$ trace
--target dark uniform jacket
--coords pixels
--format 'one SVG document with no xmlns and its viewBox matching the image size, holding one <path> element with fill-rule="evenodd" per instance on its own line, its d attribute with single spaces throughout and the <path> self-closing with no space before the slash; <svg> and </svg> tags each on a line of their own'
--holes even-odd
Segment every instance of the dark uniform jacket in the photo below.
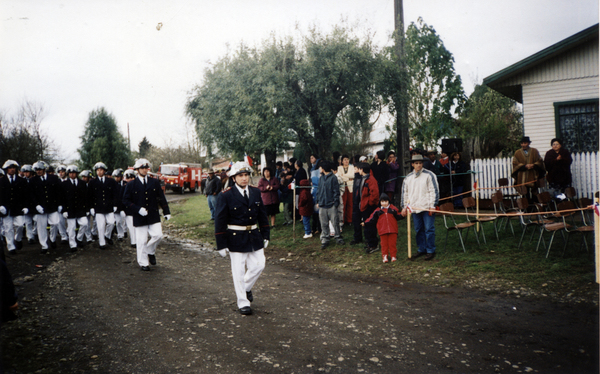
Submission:
<svg viewBox="0 0 600 374">
<path fill-rule="evenodd" d="M 43 182 L 41 177 L 37 175 L 32 178 L 30 183 L 33 209 L 35 210 L 37 205 L 41 205 L 44 210 L 44 214 L 49 214 L 57 211 L 62 199 L 62 191 L 60 179 L 55 175 L 45 174 Z M 38 214 L 37 210 L 33 213 Z"/>
<path fill-rule="evenodd" d="M 29 184 L 25 178 L 21 178 L 17 174 L 14 183 L 9 183 L 9 176 L 7 175 L 0 179 L 0 206 L 4 206 L 7 211 L 7 215 L 14 216 L 18 216 L 23 214 L 22 210 L 26 208 L 30 209 L 27 202 L 29 199 Z"/>
<path fill-rule="evenodd" d="M 117 205 L 117 212 L 120 212 L 125 210 L 125 206 L 122 200 L 127 182 L 123 179 L 122 178 L 121 182 L 117 182 L 118 192 Z"/>
<path fill-rule="evenodd" d="M 249 196 L 248 202 L 235 186 L 218 195 L 216 216 L 215 221 L 215 233 L 217 245 L 217 250 L 228 248 L 230 252 L 252 252 L 264 248 L 263 240 L 270 240 L 270 227 L 259 189 L 254 187 L 248 186 Z M 227 229 L 228 225 L 247 226 L 257 225 L 258 229 L 248 230 L 235 230 Z"/>
<path fill-rule="evenodd" d="M 122 200 L 126 208 L 133 212 L 133 225 L 136 227 L 151 225 L 160 222 L 159 205 L 162 209 L 164 215 L 171 214 L 163 191 L 158 180 L 153 178 L 147 177 L 147 183 L 145 188 L 140 179 L 136 177 L 133 181 L 127 183 Z M 145 208 L 148 212 L 148 216 L 142 216 L 138 213 L 141 208 Z"/>
<path fill-rule="evenodd" d="M 88 189 L 85 182 L 77 178 L 77 186 L 74 185 L 69 177 L 67 180 L 62 182 L 61 186 L 63 190 L 63 212 L 67 212 L 69 219 L 84 217 L 90 208 L 88 205 Z"/>
<path fill-rule="evenodd" d="M 113 213 L 114 211 L 113 207 L 117 207 L 118 191 L 118 186 L 115 180 L 104 175 L 104 184 L 99 177 L 89 181 L 89 200 L 90 208 L 94 208 L 95 213 L 106 214 Z"/>
</svg>

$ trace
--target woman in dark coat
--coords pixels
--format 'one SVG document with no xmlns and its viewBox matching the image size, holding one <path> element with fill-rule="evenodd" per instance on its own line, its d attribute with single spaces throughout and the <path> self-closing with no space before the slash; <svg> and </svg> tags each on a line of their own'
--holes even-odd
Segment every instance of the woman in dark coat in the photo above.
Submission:
<svg viewBox="0 0 600 374">
<path fill-rule="evenodd" d="M 454 202 L 455 207 L 463 208 L 462 200 L 465 196 L 465 195 L 455 196 L 457 195 L 463 193 L 466 177 L 467 176 L 463 174 L 469 170 L 467 164 L 463 161 L 460 152 L 453 152 L 450 158 L 451 161 L 446 165 L 450 171 L 452 175 L 452 194 L 455 195 Z"/>
<path fill-rule="evenodd" d="M 267 167 L 263 169 L 263 178 L 261 178 L 259 182 L 258 187 L 261 192 L 261 196 L 267 215 L 270 219 L 272 227 L 275 227 L 275 217 L 279 212 L 279 202 L 278 191 L 280 188 L 280 183 L 278 179 L 274 177 L 271 168 Z"/>
<path fill-rule="evenodd" d="M 572 180 L 572 176 L 570 168 L 572 161 L 571 154 L 567 149 L 562 147 L 562 140 L 557 138 L 551 140 L 552 149 L 546 152 L 544 162 L 547 173 L 546 178 L 551 188 L 564 192 L 565 188 L 570 187 Z"/>
</svg>

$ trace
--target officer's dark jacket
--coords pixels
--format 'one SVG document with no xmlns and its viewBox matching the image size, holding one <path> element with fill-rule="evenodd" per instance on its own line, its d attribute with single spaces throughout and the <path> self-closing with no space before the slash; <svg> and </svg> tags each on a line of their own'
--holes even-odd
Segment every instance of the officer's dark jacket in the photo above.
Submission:
<svg viewBox="0 0 600 374">
<path fill-rule="evenodd" d="M 122 178 L 121 182 L 117 182 L 118 192 L 117 205 L 117 212 L 120 212 L 125 210 L 125 206 L 122 201 L 122 200 L 127 182 L 123 179 Z"/>
<path fill-rule="evenodd" d="M 251 252 L 264 248 L 263 239 L 270 240 L 270 227 L 259 189 L 248 185 L 249 193 L 248 203 L 235 186 L 223 192 L 218 195 L 215 223 L 215 233 L 217 245 L 217 250 L 227 248 L 232 252 Z M 241 231 L 228 229 L 227 225 L 250 226 L 257 224 L 258 229 Z"/>
<path fill-rule="evenodd" d="M 171 214 L 163 191 L 158 180 L 153 178 L 147 177 L 147 184 L 145 189 L 143 184 L 137 176 L 133 181 L 127 183 L 122 200 L 126 208 L 133 210 L 133 225 L 136 227 L 151 225 L 160 222 L 159 205 L 162 209 L 164 215 Z M 148 212 L 148 216 L 142 216 L 138 213 L 141 208 L 145 208 Z"/>
<path fill-rule="evenodd" d="M 88 195 L 90 207 L 94 209 L 96 213 L 105 214 L 114 213 L 113 207 L 117 206 L 118 192 L 118 187 L 116 182 L 113 178 L 108 178 L 105 174 L 104 179 L 104 183 L 101 182 L 100 178 L 96 178 L 90 181 L 89 184 Z"/>
<path fill-rule="evenodd" d="M 63 190 L 63 200 L 62 204 L 63 208 L 63 212 L 67 212 L 70 219 L 84 217 L 90 208 L 88 205 L 88 189 L 85 182 L 77 178 L 77 187 L 73 184 L 70 178 L 65 181 L 61 182 L 61 186 Z"/>
<path fill-rule="evenodd" d="M 122 188 L 121 186 L 122 195 L 121 193 L 121 202 L 123 205 L 125 212 L 127 216 L 132 216 L 137 213 L 138 210 L 139 212 L 139 208 L 136 212 L 135 207 L 136 206 L 129 207 L 124 204 L 123 199 L 125 191 L 127 185 L 134 182 L 135 179 L 139 179 L 137 177 L 133 180 L 128 182 L 125 182 L 125 184 Z"/>
<path fill-rule="evenodd" d="M 29 184 L 26 179 L 16 176 L 15 182 L 11 184 L 9 181 L 9 177 L 8 175 L 0 179 L 0 206 L 4 206 L 7 211 L 7 215 L 14 216 L 18 216 L 23 214 L 22 209 L 25 208 L 30 208 L 27 203 L 29 199 Z"/>
<path fill-rule="evenodd" d="M 30 183 L 33 209 L 38 205 L 42 206 L 44 210 L 44 214 L 49 214 L 57 211 L 62 198 L 62 189 L 60 185 L 60 180 L 58 176 L 49 174 L 45 174 L 46 179 L 42 181 L 41 177 L 37 175 L 32 178 Z M 36 210 L 35 214 L 38 214 Z"/>
</svg>

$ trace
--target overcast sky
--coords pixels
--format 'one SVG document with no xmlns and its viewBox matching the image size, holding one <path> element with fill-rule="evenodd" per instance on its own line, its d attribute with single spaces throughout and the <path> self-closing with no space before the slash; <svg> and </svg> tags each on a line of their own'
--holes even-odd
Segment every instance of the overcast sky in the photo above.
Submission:
<svg viewBox="0 0 600 374">
<path fill-rule="evenodd" d="M 79 158 L 77 151 L 89 111 L 102 106 L 114 115 L 125 137 L 129 122 L 132 150 L 145 135 L 153 145 L 162 146 L 170 140 L 176 143 L 184 140 L 186 119 L 183 113 L 188 91 L 201 81 L 204 69 L 227 52 L 227 44 L 234 46 L 241 41 L 253 45 L 258 44 L 273 31 L 280 35 L 294 34 L 296 25 L 305 30 L 313 22 L 326 31 L 343 18 L 374 30 L 379 46 L 387 44 L 393 28 L 393 0 L 251 0 L 239 1 L 217 0 L 121 0 L 117 1 L 101 0 L 0 0 L 0 109 L 11 114 L 25 98 L 43 104 L 47 114 L 42 126 L 59 147 L 64 158 L 70 160 Z M 462 78 L 464 89 L 468 93 L 487 76 L 598 22 L 598 0 L 565 0 L 404 0 L 405 24 L 416 21 L 419 16 L 436 30 L 456 59 L 455 68 Z"/>
</svg>

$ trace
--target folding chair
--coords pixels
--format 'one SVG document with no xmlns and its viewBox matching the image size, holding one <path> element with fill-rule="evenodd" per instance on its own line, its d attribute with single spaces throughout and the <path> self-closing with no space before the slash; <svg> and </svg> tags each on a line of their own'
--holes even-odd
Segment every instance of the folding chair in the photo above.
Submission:
<svg viewBox="0 0 600 374">
<path fill-rule="evenodd" d="M 584 244 L 587 252 L 589 252 L 589 250 L 586 238 L 586 234 L 592 234 L 594 230 L 593 221 L 593 217 L 587 217 L 586 213 L 591 211 L 580 210 L 582 222 L 582 225 L 577 226 L 573 228 L 569 227 L 565 221 L 565 231 L 569 234 L 567 237 L 567 243 L 570 237 L 570 234 L 577 233 L 582 233 L 582 241 L 580 247 Z M 591 199 L 585 198 L 581 198 L 579 201 L 579 208 L 581 209 L 586 207 L 592 204 Z M 566 242 L 563 251 L 563 257 L 567 246 Z M 563 222 L 565 217 L 563 216 Z"/>
<path fill-rule="evenodd" d="M 552 195 L 547 191 L 538 194 L 537 196 L 538 202 L 534 204 L 538 209 L 540 211 L 549 211 L 556 207 L 550 207 L 553 202 Z"/>
<path fill-rule="evenodd" d="M 562 220 L 558 222 L 548 223 L 541 225 L 540 239 L 538 241 L 538 248 L 543 236 L 544 232 L 552 233 L 546 256 L 548 258 L 553 242 L 556 232 L 561 232 L 566 249 L 566 247 L 568 240 L 565 236 L 566 229 L 573 227 L 572 225 L 566 223 L 565 217 L 574 217 L 574 211 L 568 212 L 563 212 L 565 211 L 575 209 L 575 204 L 571 201 L 564 201 L 558 204 L 558 213 L 555 214 L 556 217 L 562 218 Z M 564 256 L 564 249 L 563 254 Z"/>
<path fill-rule="evenodd" d="M 501 187 L 508 187 L 509 185 L 509 179 L 507 178 L 502 178 L 498 179 L 498 187 L 499 185 L 501 191 L 506 189 L 506 192 L 503 192 L 503 196 L 511 202 L 511 207 L 515 209 L 514 201 L 515 199 L 520 197 L 520 195 L 518 194 L 509 194 L 508 192 L 508 188 L 505 189 Z"/>
<path fill-rule="evenodd" d="M 487 223 L 492 222 L 494 226 L 494 230 L 496 235 L 497 240 L 499 241 L 499 238 L 496 223 L 498 216 L 481 215 L 481 212 L 478 219 L 476 216 L 471 216 L 467 215 L 467 221 L 477 223 L 478 221 L 481 225 L 483 239 L 485 244 L 487 243 L 484 230 L 483 223 Z M 472 197 L 467 197 L 462 199 L 466 214 L 467 213 L 476 214 L 476 200 Z"/>
<path fill-rule="evenodd" d="M 477 224 L 474 222 L 468 222 L 457 223 L 454 218 L 452 214 L 454 211 L 454 202 L 450 202 L 441 205 L 439 214 L 442 214 L 444 220 L 444 224 L 447 231 L 444 249 L 445 250 L 447 244 L 449 231 L 454 230 L 458 231 L 459 238 L 464 252 L 466 253 L 466 249 L 464 243 L 468 237 L 468 233 L 470 228 Z M 466 229 L 467 230 L 464 241 L 461 232 Z M 477 233 L 475 232 L 476 237 L 478 245 L 480 245 Z M 451 220 L 451 223 L 447 222 Z M 451 218 L 446 218 L 449 216 Z"/>
<path fill-rule="evenodd" d="M 529 227 L 532 227 L 540 229 L 542 225 L 551 223 L 555 221 L 545 219 L 540 215 L 528 215 L 526 216 L 521 213 L 527 213 L 529 206 L 528 200 L 525 196 L 521 198 L 517 199 L 517 204 L 519 209 L 518 214 L 519 219 L 522 227 L 522 234 L 519 242 L 518 249 L 520 249 L 523 239 Z M 530 242 L 532 241 L 535 231 L 533 231 L 530 238 Z M 539 246 L 539 240 L 538 242 L 538 248 Z"/>
<path fill-rule="evenodd" d="M 514 238 L 515 234 L 514 229 L 511 220 L 515 219 L 519 220 L 518 210 L 513 208 L 506 208 L 504 204 L 504 200 L 503 193 L 499 190 L 494 194 L 492 196 L 492 202 L 494 206 L 495 213 L 498 214 L 499 211 L 503 216 L 501 217 L 500 228 L 502 228 L 502 220 L 506 220 L 504 223 L 506 231 L 509 228 L 507 227 L 509 224 Z"/>
</svg>

